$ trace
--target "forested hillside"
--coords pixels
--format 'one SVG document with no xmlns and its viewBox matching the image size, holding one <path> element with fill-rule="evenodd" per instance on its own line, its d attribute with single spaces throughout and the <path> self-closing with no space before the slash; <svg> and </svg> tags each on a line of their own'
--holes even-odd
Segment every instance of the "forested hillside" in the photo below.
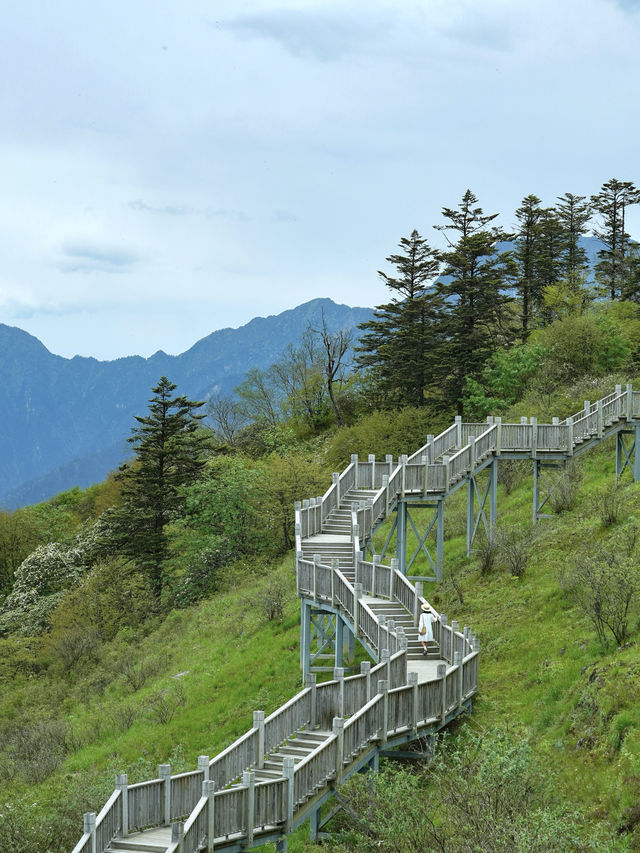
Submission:
<svg viewBox="0 0 640 853">
<path fill-rule="evenodd" d="M 506 234 L 468 191 L 457 208 L 443 210 L 448 249 L 435 251 L 417 230 L 403 238 L 382 274 L 391 298 L 363 323 L 355 368 L 344 360 L 350 337 L 320 321 L 267 368 L 250 371 L 233 396 L 217 395 L 207 407 L 171 376 L 153 377 L 149 402 L 129 425 L 133 460 L 98 486 L 71 489 L 44 503 L 0 515 L 0 850 L 68 852 L 79 838 L 82 811 L 99 809 L 112 787 L 112 773 L 126 771 L 131 781 L 152 777 L 156 763 L 170 761 L 174 770 L 194 766 L 197 754 L 213 754 L 249 727 L 253 709 L 272 710 L 294 692 L 299 680 L 299 629 L 292 556 L 294 500 L 322 493 L 352 454 L 410 454 L 460 412 L 469 420 L 564 417 L 627 381 L 640 388 L 640 274 L 636 245 L 624 231 L 624 207 L 639 201 L 633 185 L 611 180 L 591 199 L 567 194 L 551 209 L 529 195 L 517 213 L 518 233 Z M 343 794 L 347 812 L 333 824 L 335 850 L 471 851 L 479 834 L 491 850 L 633 850 L 640 845 L 640 717 L 636 701 L 640 668 L 640 488 L 628 474 L 615 485 L 615 446 L 604 443 L 571 466 L 557 487 L 552 518 L 531 526 L 531 469 L 526 462 L 500 463 L 499 526 L 466 558 L 466 506 L 461 492 L 446 504 L 444 581 L 425 592 L 437 608 L 472 626 L 481 639 L 480 695 L 473 713 L 448 739 L 429 768 L 387 769 L 378 783 L 355 781 Z M 591 281 L 579 240 L 592 220 L 603 244 Z M 425 573 L 419 560 L 411 571 Z M 291 849 L 306 845 L 301 835 Z"/>
</svg>

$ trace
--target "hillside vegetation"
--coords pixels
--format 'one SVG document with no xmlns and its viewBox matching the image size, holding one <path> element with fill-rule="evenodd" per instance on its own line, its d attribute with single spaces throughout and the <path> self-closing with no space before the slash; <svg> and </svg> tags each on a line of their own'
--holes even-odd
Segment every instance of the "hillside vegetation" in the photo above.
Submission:
<svg viewBox="0 0 640 853">
<path fill-rule="evenodd" d="M 505 290 L 519 262 L 497 246 L 500 236 L 467 192 L 460 207 L 477 223 L 441 259 L 449 279 L 430 290 L 425 281 L 443 268 L 416 232 L 399 244 L 405 256 L 389 256 L 399 277 L 383 276 L 397 295 L 366 324 L 358 370 L 350 373 L 341 362 L 350 340 L 320 324 L 287 349 L 267 371 L 250 370 L 233 399 L 219 396 L 205 409 L 162 376 L 154 387 L 147 412 L 137 414 L 131 436 L 134 458 L 103 483 L 62 493 L 46 503 L 0 514 L 0 851 L 58 853 L 72 849 L 80 834 L 82 811 L 98 810 L 113 787 L 113 773 L 127 771 L 132 781 L 152 777 L 158 763 L 170 762 L 175 771 L 194 766 L 199 753 L 213 755 L 250 726 L 253 709 L 273 710 L 300 687 L 298 614 L 293 574 L 293 501 L 325 492 L 332 471 L 344 468 L 352 453 L 396 456 L 416 449 L 461 411 L 466 419 L 567 416 L 622 383 L 639 380 L 640 313 L 635 300 L 635 244 L 625 243 L 627 255 L 600 258 L 598 292 L 581 276 L 537 284 L 532 304 Z M 472 716 L 458 727 L 426 770 L 387 768 L 379 783 L 353 781 L 342 794 L 346 809 L 331 842 L 337 850 L 476 850 L 481 836 L 491 850 L 573 850 L 640 849 L 640 652 L 640 484 L 614 481 L 615 446 L 610 440 L 576 460 L 555 484 L 552 518 L 532 526 L 531 462 L 500 462 L 497 530 L 479 537 L 467 558 L 463 489 L 446 502 L 444 581 L 425 591 L 438 610 L 471 627 L 481 640 L 480 692 Z M 468 315 L 480 282 L 499 296 L 483 316 Z M 496 261 L 474 285 L 465 271 L 464 257 Z M 567 266 L 572 243 L 566 233 L 558 256 Z M 603 295 L 604 280 L 615 283 L 610 296 Z M 391 522 L 376 534 L 383 544 Z M 419 527 L 428 511 L 414 511 Z M 424 574 L 424 557 L 411 570 Z M 291 848 L 306 844 L 300 833 Z"/>
</svg>

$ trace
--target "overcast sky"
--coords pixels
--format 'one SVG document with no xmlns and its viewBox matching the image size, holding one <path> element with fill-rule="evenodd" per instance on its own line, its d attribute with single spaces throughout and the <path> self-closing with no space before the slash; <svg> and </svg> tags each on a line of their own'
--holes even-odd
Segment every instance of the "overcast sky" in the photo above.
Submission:
<svg viewBox="0 0 640 853">
<path fill-rule="evenodd" d="M 23 0 L 4 5 L 0 35 L 0 321 L 30 331 L 54 353 L 112 358 L 127 354 L 180 353 L 211 331 L 290 308 L 320 295 L 352 305 L 373 306 L 387 297 L 376 273 L 402 236 L 416 228 L 437 246 L 441 237 L 433 229 L 443 206 L 455 206 L 466 188 L 474 190 L 486 212 L 501 212 L 500 224 L 509 228 L 520 199 L 532 191 L 550 205 L 563 192 L 590 195 L 611 177 L 639 182 L 640 2 L 617 0 L 282 0 L 128 0 Z M 636 210 L 627 218 L 633 236 L 640 236 L 640 216 Z"/>
</svg>

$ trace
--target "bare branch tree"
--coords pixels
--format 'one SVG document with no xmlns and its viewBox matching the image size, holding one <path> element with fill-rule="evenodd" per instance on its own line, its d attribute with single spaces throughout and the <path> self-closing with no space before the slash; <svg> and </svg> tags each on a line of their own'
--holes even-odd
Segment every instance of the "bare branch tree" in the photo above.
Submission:
<svg viewBox="0 0 640 853">
<path fill-rule="evenodd" d="M 321 343 L 324 351 L 323 368 L 325 377 L 327 392 L 333 408 L 338 426 L 344 426 L 344 420 L 334 393 L 334 385 L 341 382 L 343 378 L 344 358 L 352 343 L 352 331 L 343 329 L 336 332 L 330 332 L 327 327 L 324 309 L 321 315 L 321 329 L 314 329 L 310 326 L 311 331 L 320 336 Z"/>
<path fill-rule="evenodd" d="M 230 446 L 234 446 L 237 434 L 247 423 L 247 418 L 238 402 L 229 396 L 220 394 L 207 401 L 207 416 L 211 423 L 214 434 Z"/>
</svg>

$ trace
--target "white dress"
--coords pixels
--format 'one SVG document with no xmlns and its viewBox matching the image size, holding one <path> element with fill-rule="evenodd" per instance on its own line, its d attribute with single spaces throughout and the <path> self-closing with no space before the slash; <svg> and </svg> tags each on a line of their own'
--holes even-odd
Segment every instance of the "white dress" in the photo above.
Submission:
<svg viewBox="0 0 640 853">
<path fill-rule="evenodd" d="M 433 630 L 433 625 L 434 617 L 432 613 L 423 611 L 420 615 L 418 630 L 419 632 L 419 640 L 423 642 L 434 641 Z M 424 625 L 426 632 L 424 633 L 420 633 Z"/>
</svg>

